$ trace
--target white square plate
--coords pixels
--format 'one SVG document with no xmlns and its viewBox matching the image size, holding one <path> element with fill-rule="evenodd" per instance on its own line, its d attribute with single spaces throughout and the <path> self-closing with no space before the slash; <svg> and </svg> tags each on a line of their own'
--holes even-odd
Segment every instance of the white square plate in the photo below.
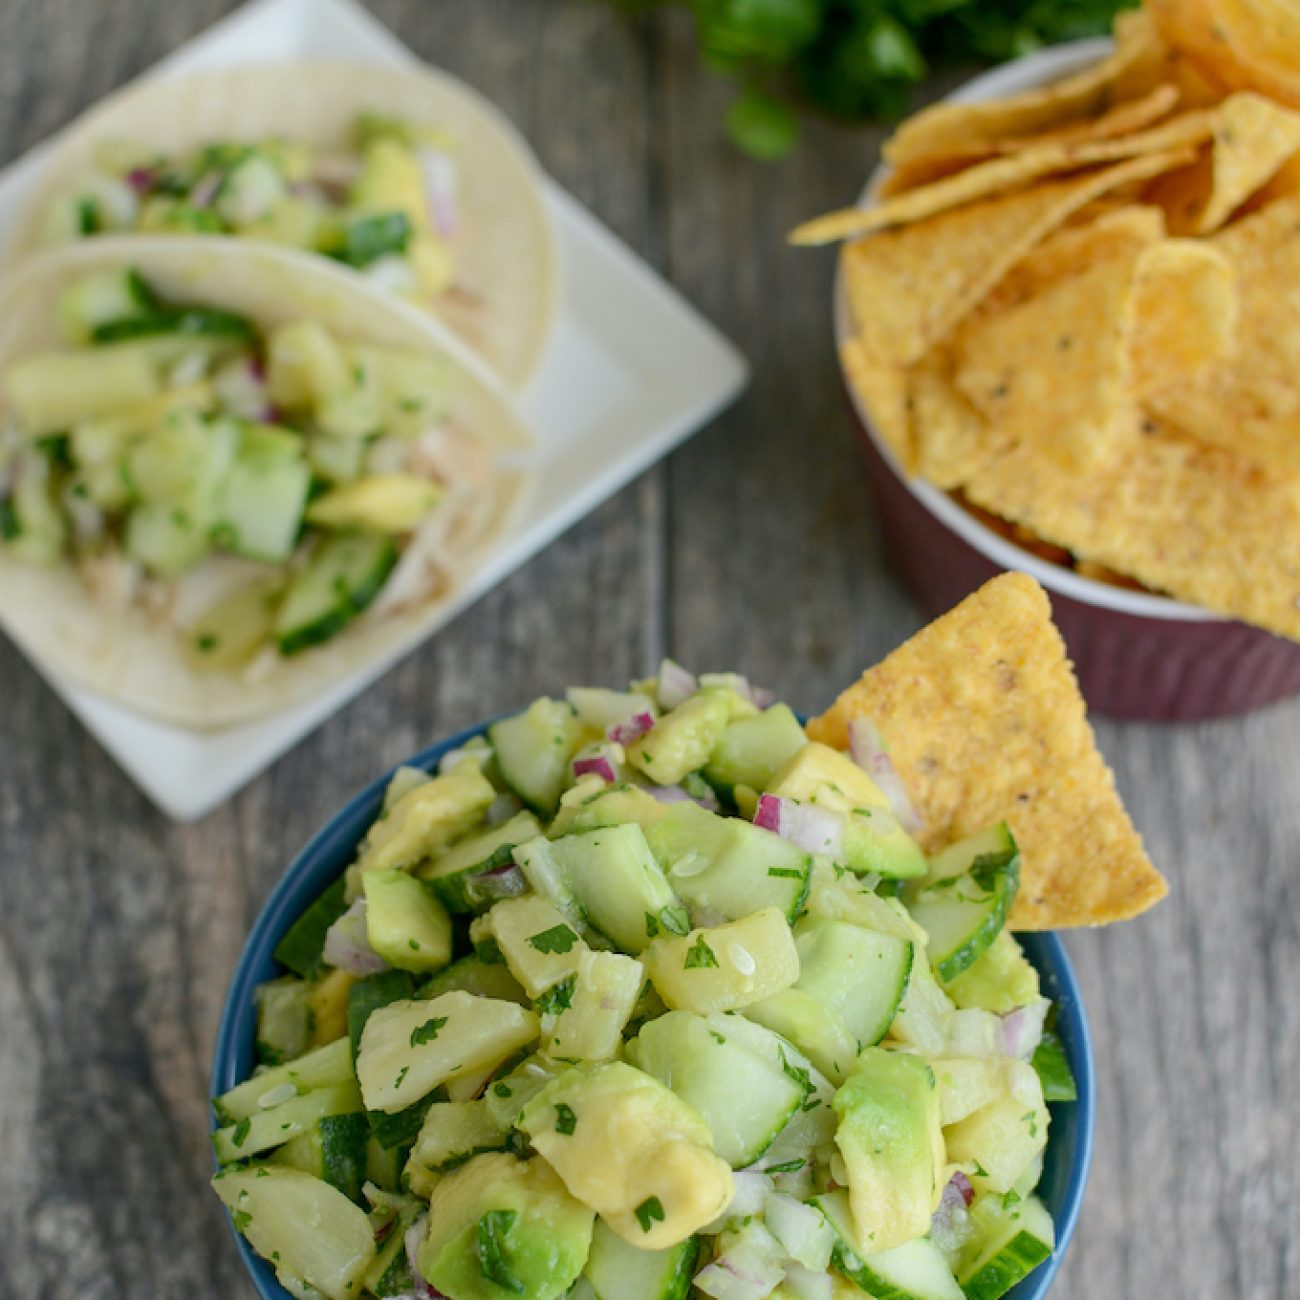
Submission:
<svg viewBox="0 0 1300 1300">
<path fill-rule="evenodd" d="M 547 195 L 558 232 L 563 265 L 562 302 L 556 330 L 541 368 L 522 398 L 523 413 L 537 434 L 537 488 L 523 516 L 444 612 L 439 628 L 705 422 L 739 393 L 747 379 L 747 366 L 734 347 L 561 188 L 549 182 Z M 207 735 L 174 728 L 137 715 L 45 673 L 49 683 L 156 805 L 176 820 L 193 820 L 210 811 L 388 669 L 406 649 L 368 664 L 308 704 L 255 723 Z M 256 0 L 176 51 L 147 74 L 168 76 L 237 63 L 315 57 L 398 64 L 415 58 L 395 37 L 351 0 Z M 0 246 L 6 241 L 35 192 L 50 146 L 42 145 L 0 173 Z"/>
</svg>

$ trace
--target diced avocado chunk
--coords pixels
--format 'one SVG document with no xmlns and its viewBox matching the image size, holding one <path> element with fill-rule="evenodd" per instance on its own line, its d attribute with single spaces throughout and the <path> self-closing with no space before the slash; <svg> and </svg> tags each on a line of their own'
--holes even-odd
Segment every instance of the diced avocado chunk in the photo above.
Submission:
<svg viewBox="0 0 1300 1300">
<path fill-rule="evenodd" d="M 857 808 L 889 808 L 888 799 L 868 774 L 847 755 L 819 742 L 809 742 L 793 755 L 766 787 L 766 792 L 784 798 L 810 803 L 846 814 Z"/>
<path fill-rule="evenodd" d="M 378 956 L 395 968 L 417 972 L 433 972 L 447 965 L 452 955 L 452 926 L 447 911 L 426 885 L 399 868 L 367 870 L 362 877 L 366 901 L 366 927 L 369 944 Z"/>
<path fill-rule="evenodd" d="M 477 761 L 465 760 L 449 771 L 413 789 L 399 800 L 384 818 L 374 823 L 362 844 L 358 859 L 362 871 L 386 868 L 411 869 L 425 859 L 444 850 L 481 821 L 483 814 L 496 797 L 495 790 L 482 773 Z"/>
<path fill-rule="evenodd" d="M 706 690 L 697 693 L 671 712 L 658 720 L 653 728 L 635 741 L 627 750 L 628 761 L 658 785 L 678 785 L 687 775 L 705 766 L 722 736 L 732 715 L 732 691 Z"/>
<path fill-rule="evenodd" d="M 290 1283 L 305 1283 L 332 1300 L 349 1300 L 359 1294 L 360 1281 L 376 1255 L 372 1228 L 366 1213 L 329 1183 L 293 1168 L 260 1168 L 223 1171 L 214 1178 L 213 1187 L 230 1212 L 235 1225 L 260 1255 L 274 1261 L 278 1276 Z"/>
<path fill-rule="evenodd" d="M 717 927 L 695 929 L 683 936 L 661 935 L 642 954 L 650 979 L 666 1004 L 672 1009 L 693 1011 L 702 1015 L 741 1009 L 790 987 L 799 976 L 799 958 L 789 926 L 781 910 L 771 907 Z"/>
<path fill-rule="evenodd" d="M 461 1102 L 438 1102 L 430 1106 L 411 1152 L 410 1160 L 422 1167 L 439 1173 L 462 1164 L 471 1156 L 504 1148 L 508 1129 L 498 1123 L 482 1099 Z"/>
<path fill-rule="evenodd" d="M 964 971 L 943 987 L 959 1008 L 977 1007 L 999 1014 L 1005 1014 L 1017 1008 L 1036 1002 L 1040 996 L 1040 984 L 1037 971 L 1027 959 L 1013 935 L 1004 929 L 987 949 Z"/>
<path fill-rule="evenodd" d="M 726 790 L 743 784 L 757 790 L 765 790 L 779 770 L 808 742 L 803 728 L 787 705 L 777 704 L 754 717 L 740 718 L 727 724 L 705 767 L 705 774 L 710 782 Z"/>
<path fill-rule="evenodd" d="M 533 1300 L 558 1300 L 577 1279 L 588 1257 L 594 1213 L 570 1194 L 555 1173 L 541 1160 L 521 1161 L 505 1153 L 479 1155 L 440 1181 L 431 1192 L 427 1234 L 418 1254 L 421 1274 L 440 1292 L 466 1300 L 515 1300 L 523 1295 Z"/>
<path fill-rule="evenodd" d="M 537 1150 L 558 1173 L 571 1192 L 593 1208 L 619 1237 L 639 1248 L 657 1250 L 679 1244 L 715 1218 L 730 1201 L 735 1190 L 730 1169 L 712 1150 L 712 1135 L 702 1118 L 659 1081 L 623 1062 L 610 1062 L 593 1067 L 572 1069 L 559 1076 L 528 1103 L 519 1122 Z"/>
<path fill-rule="evenodd" d="M 422 476 L 406 473 L 370 475 L 330 490 L 312 502 L 307 511 L 308 522 L 321 527 L 341 530 L 356 529 L 378 533 L 403 534 L 414 531 L 442 500 L 443 491 L 439 484 Z"/>
<path fill-rule="evenodd" d="M 832 1103 L 840 1122 L 835 1137 L 848 1173 L 850 1199 L 860 1247 L 867 1252 L 885 1251 L 927 1233 L 945 1157 L 937 1084 L 930 1066 L 920 1057 L 871 1046 L 863 1051 Z"/>
</svg>

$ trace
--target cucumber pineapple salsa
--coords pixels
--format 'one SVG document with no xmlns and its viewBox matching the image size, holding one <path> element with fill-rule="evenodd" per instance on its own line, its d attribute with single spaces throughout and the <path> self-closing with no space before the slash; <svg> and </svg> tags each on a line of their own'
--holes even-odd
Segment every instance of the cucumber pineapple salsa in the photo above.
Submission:
<svg viewBox="0 0 1300 1300">
<path fill-rule="evenodd" d="M 453 143 L 436 130 L 371 114 L 358 116 L 349 148 L 327 153 L 295 140 L 218 141 L 181 155 L 161 156 L 145 147 L 114 139 L 104 140 L 74 188 L 52 200 L 44 218 L 44 239 L 59 244 L 104 233 L 193 234 L 234 235 L 317 252 L 349 265 L 384 288 L 429 306 L 458 287 L 457 243 L 465 236 L 458 208 L 458 168 Z"/>
<path fill-rule="evenodd" d="M 445 363 L 427 356 L 346 342 L 307 318 L 264 331 L 239 315 L 197 304 L 164 301 L 135 270 L 115 267 L 90 273 L 70 285 L 58 307 L 67 348 L 25 355 L 4 374 L 13 420 L 0 434 L 0 551 L 41 564 L 73 563 L 92 595 L 108 608 L 125 601 L 160 611 L 197 669 L 236 672 L 265 652 L 288 656 L 329 640 L 379 597 L 411 538 L 436 525 L 451 463 L 460 483 L 478 481 L 489 469 L 480 452 L 445 423 L 451 376 Z"/>
<path fill-rule="evenodd" d="M 215 1100 L 216 1189 L 240 1230 L 295 1296 L 642 1300 L 873 1297 L 896 1300 L 994 1300 L 1048 1258 L 1054 1224 L 1035 1194 L 1051 1123 L 1046 1101 L 1073 1099 L 1073 1083 L 1035 973 L 1004 924 L 1018 885 L 1018 849 L 1003 824 L 926 857 L 905 828 L 911 809 L 845 754 L 807 739 L 795 715 L 734 674 L 694 677 L 666 661 L 658 677 L 623 692 L 579 687 L 501 721 L 428 772 L 400 768 L 350 868 L 288 931 L 275 954 L 288 973 L 258 989 L 258 1072 Z"/>
</svg>

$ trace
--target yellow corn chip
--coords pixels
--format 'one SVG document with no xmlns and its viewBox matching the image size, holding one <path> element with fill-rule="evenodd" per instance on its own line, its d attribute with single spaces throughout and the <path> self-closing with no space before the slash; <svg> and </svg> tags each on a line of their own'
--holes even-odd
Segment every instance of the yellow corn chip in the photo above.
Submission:
<svg viewBox="0 0 1300 1300">
<path fill-rule="evenodd" d="M 850 339 L 842 345 L 841 356 L 848 383 L 868 409 L 873 426 L 908 474 L 915 471 L 915 455 L 911 435 L 911 422 L 907 404 L 906 371 L 873 356 L 858 339 Z"/>
<path fill-rule="evenodd" d="M 988 441 L 988 455 L 962 486 L 971 501 L 1066 548 L 1078 556 L 1130 575 L 1149 587 L 1300 640 L 1300 473 L 1269 473 L 1228 452 L 1201 445 L 1147 417 L 1124 455 L 1081 478 L 1030 444 Z"/>
<path fill-rule="evenodd" d="M 1227 228 L 1214 238 L 1211 245 L 1223 254 L 1235 270 L 1238 311 L 1236 355 L 1183 382 L 1169 386 L 1150 399 L 1152 410 L 1206 444 L 1227 448 L 1264 466 L 1300 468 L 1300 282 L 1300 196 L 1280 200 Z"/>
<path fill-rule="evenodd" d="M 1050 286 L 1101 263 L 1118 257 L 1134 255 L 1165 236 L 1164 213 L 1157 207 L 1131 204 L 1101 212 L 1090 223 L 1067 226 L 1051 235 L 1014 266 L 983 302 L 981 309 L 992 312 L 1006 309 L 1041 293 Z"/>
<path fill-rule="evenodd" d="M 1300 8 L 1291 0 L 1213 0 L 1209 5 L 1214 21 L 1211 39 L 1228 48 L 1240 79 L 1232 83 L 1243 88 L 1256 89 L 1283 103 L 1300 109 Z"/>
<path fill-rule="evenodd" d="M 959 486 L 974 470 L 987 450 L 988 431 L 982 417 L 954 387 L 952 379 L 952 360 L 945 349 L 934 349 L 914 368 L 908 380 L 912 418 L 912 440 L 916 461 L 916 473 L 945 490 Z"/>
<path fill-rule="evenodd" d="M 1196 234 L 1214 186 L 1214 157 L 1212 148 L 1207 147 L 1200 150 L 1187 166 L 1178 168 L 1158 177 L 1147 186 L 1143 195 L 1143 201 L 1158 207 L 1164 212 L 1169 233 L 1178 237 Z"/>
<path fill-rule="evenodd" d="M 905 366 L 917 361 L 934 342 L 946 337 L 956 325 L 1030 249 L 1085 204 L 1121 186 L 1148 179 L 1168 168 L 1179 154 L 1157 154 L 1134 158 L 1074 179 L 1053 182 L 946 213 L 927 222 L 881 233 L 846 247 L 842 255 L 846 284 L 860 339 L 873 356 Z"/>
<path fill-rule="evenodd" d="M 1111 457 L 1133 425 L 1128 416 L 1132 394 L 1132 376 L 1126 314 L 1137 257 L 1115 258 L 1047 288 L 1043 293 L 999 314 L 972 318 L 955 338 L 957 388 L 1000 436 L 1031 443 L 1071 470 L 1090 469 Z"/>
<path fill-rule="evenodd" d="M 1300 154 L 1297 154 L 1281 167 L 1274 177 L 1253 196 L 1242 209 L 1241 216 L 1250 215 L 1271 203 L 1281 199 L 1300 195 Z"/>
<path fill-rule="evenodd" d="M 1266 183 L 1290 159 L 1300 152 L 1300 113 L 1285 109 L 1259 95 L 1242 93 L 1230 96 L 1221 106 L 1214 130 L 1212 191 L 1197 223 L 1198 234 L 1215 232 L 1257 190 Z"/>
<path fill-rule="evenodd" d="M 1109 57 L 1061 81 L 1008 98 L 977 103 L 941 103 L 915 115 L 902 124 L 883 148 L 884 159 L 897 169 L 922 158 L 977 155 L 991 150 L 998 140 L 1045 131 L 1070 120 L 1098 115 L 1117 102 L 1157 84 L 1165 53 L 1148 17 L 1140 12 L 1121 15 L 1116 24 L 1116 49 Z"/>
<path fill-rule="evenodd" d="M 1005 139 L 997 142 L 990 152 L 1011 153 L 1036 145 L 1051 143 L 1075 143 L 1118 138 L 1143 129 L 1169 114 L 1179 102 L 1180 92 L 1176 84 L 1162 83 L 1137 99 L 1120 102 L 1096 117 L 1088 118 L 1038 134 Z"/>
<path fill-rule="evenodd" d="M 1146 248 L 1137 261 L 1129 309 L 1131 326 L 1129 342 L 1135 392 L 1140 398 L 1189 381 L 1208 365 L 1233 356 L 1236 339 L 1237 305 L 1235 270 L 1221 251 L 1203 240 L 1167 240 Z"/>
<path fill-rule="evenodd" d="M 1141 132 L 1111 140 L 1043 144 L 977 164 L 955 174 L 889 198 L 870 207 L 845 209 L 815 218 L 799 226 L 790 236 L 791 243 L 806 245 L 823 244 L 921 220 L 995 194 L 1005 193 L 1052 174 L 1074 171 L 1097 164 L 1153 154 L 1163 155 L 1193 147 L 1211 137 L 1215 116 L 1211 110 L 1197 109 Z M 1184 158 L 1170 158 L 1168 166 L 1180 165 Z"/>
<path fill-rule="evenodd" d="M 996 578 L 900 647 L 843 693 L 829 712 L 808 724 L 810 737 L 842 748 L 847 745 L 849 722 L 860 717 L 872 720 L 889 743 L 892 758 L 926 825 L 922 843 L 931 850 L 1005 819 L 1021 849 L 1020 889 L 1009 920 L 1013 929 L 1036 930 L 1102 924 L 1135 916 L 1165 896 L 1168 886 L 1146 856 L 1087 722 L 1085 707 L 1043 589 L 1027 575 L 1011 573 Z"/>
</svg>

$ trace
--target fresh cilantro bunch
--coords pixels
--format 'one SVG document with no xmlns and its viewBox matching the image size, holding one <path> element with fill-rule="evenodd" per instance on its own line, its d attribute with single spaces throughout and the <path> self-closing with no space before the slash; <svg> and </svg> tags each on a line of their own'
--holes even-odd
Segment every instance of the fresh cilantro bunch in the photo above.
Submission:
<svg viewBox="0 0 1300 1300">
<path fill-rule="evenodd" d="M 737 81 L 740 91 L 727 116 L 727 133 L 742 150 L 756 157 L 775 160 L 794 147 L 799 134 L 798 108 L 810 108 L 846 120 L 896 117 L 906 110 L 911 89 L 928 74 L 934 63 L 1009 59 L 1050 44 L 1108 32 L 1115 13 L 1135 0 L 612 0 L 622 9 L 644 10 L 671 3 L 687 6 L 694 14 L 701 53 L 710 66 Z"/>
</svg>

